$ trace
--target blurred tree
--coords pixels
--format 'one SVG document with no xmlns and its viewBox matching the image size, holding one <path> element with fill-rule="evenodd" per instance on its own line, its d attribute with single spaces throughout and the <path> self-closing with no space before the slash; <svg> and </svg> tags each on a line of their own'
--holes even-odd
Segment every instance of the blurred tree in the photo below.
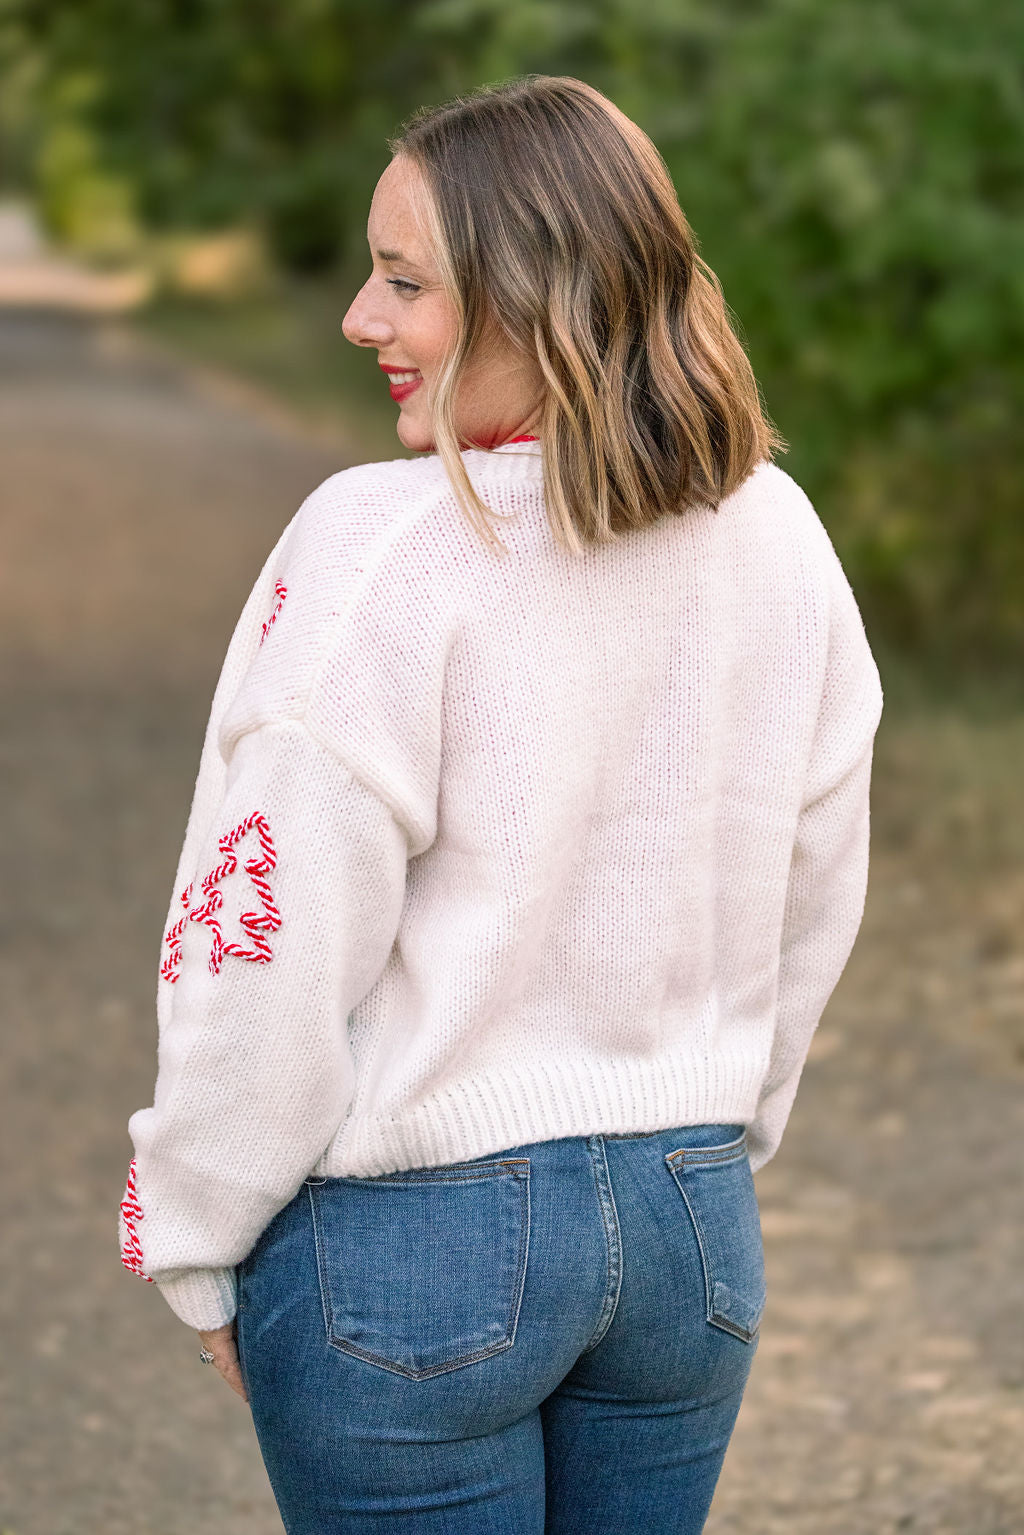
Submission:
<svg viewBox="0 0 1024 1535">
<path fill-rule="evenodd" d="M 682 197 L 753 340 L 752 352 L 776 416 L 793 443 L 792 469 L 831 512 L 836 541 L 852 568 L 872 620 L 900 643 L 955 655 L 968 644 L 980 658 L 1024 642 L 1024 539 L 1014 437 L 1024 395 L 1024 75 L 1024 8 L 1006 2 L 974 7 L 965 0 L 835 0 L 825 11 L 812 0 L 787 0 L 755 9 L 718 52 L 699 121 L 682 137 L 660 136 Z"/>
<path fill-rule="evenodd" d="M 151 227 L 214 227 L 253 217 L 264 221 L 281 262 L 300 272 L 331 266 L 344 245 L 349 211 L 360 205 L 352 193 L 365 190 L 365 103 L 381 103 L 380 127 L 416 104 L 425 60 L 410 45 L 413 0 L 251 0 L 23 0 L 17 9 L 27 34 L 47 59 L 39 92 L 39 156 L 45 161 L 48 137 L 66 122 L 60 106 L 68 76 L 86 74 L 101 84 L 80 112 L 83 131 L 99 140 L 112 173 L 130 176 L 138 190 L 140 212 Z M 373 145 L 381 168 L 387 156 L 380 133 Z"/>
<path fill-rule="evenodd" d="M 31 128 L 43 61 L 42 52 L 32 44 L 21 15 L 18 0 L 0 0 L 0 187 L 26 189 L 31 181 Z"/>
</svg>

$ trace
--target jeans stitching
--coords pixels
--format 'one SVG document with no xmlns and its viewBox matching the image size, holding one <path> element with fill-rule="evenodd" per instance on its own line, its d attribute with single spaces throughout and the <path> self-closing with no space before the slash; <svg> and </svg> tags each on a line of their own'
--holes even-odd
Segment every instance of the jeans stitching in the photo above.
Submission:
<svg viewBox="0 0 1024 1535">
<path fill-rule="evenodd" d="M 510 1313 L 510 1324 L 507 1328 L 509 1347 L 515 1342 L 525 1285 L 528 1262 L 532 1212 L 531 1199 L 530 1158 L 524 1158 L 526 1173 L 516 1172 L 512 1175 L 524 1184 L 525 1218 L 520 1220 L 520 1242 L 516 1260 L 519 1282 Z"/>
<path fill-rule="evenodd" d="M 329 1343 L 332 1348 L 356 1357 L 409 1379 L 419 1380 L 446 1373 L 481 1360 L 512 1346 L 513 1339 L 507 1338 L 469 1355 L 460 1356 L 456 1361 L 446 1361 L 418 1370 L 402 1366 L 384 1356 L 363 1350 L 348 1340 L 329 1338 Z"/>
<path fill-rule="evenodd" d="M 741 1159 L 747 1150 L 747 1132 L 745 1127 L 743 1133 L 734 1140 L 719 1146 L 704 1147 L 694 1146 L 686 1146 L 666 1155 L 666 1160 L 671 1166 L 675 1163 L 681 1169 L 687 1166 L 716 1165 Z"/>
<path fill-rule="evenodd" d="M 326 1339 L 330 1347 L 407 1378 L 419 1380 L 442 1374 L 486 1358 L 513 1345 L 525 1287 L 531 1214 L 530 1193 L 530 1158 L 524 1157 L 488 1164 L 488 1176 L 495 1176 L 498 1167 L 512 1168 L 510 1176 L 524 1188 L 516 1262 L 519 1278 L 510 1313 L 511 1329 L 508 1336 L 471 1354 L 416 1370 L 401 1365 L 385 1356 L 361 1348 L 350 1340 L 335 1337 L 333 1333 L 333 1309 L 329 1302 L 329 1287 L 314 1188 L 322 1185 L 307 1184 L 313 1215 L 313 1228 Z M 334 1181 L 382 1182 L 387 1178 L 350 1180 L 340 1179 Z M 417 1181 L 439 1181 L 425 1178 Z M 456 1183 L 464 1179 L 450 1179 Z"/>
<path fill-rule="evenodd" d="M 706 1240 L 700 1220 L 679 1176 L 683 1170 L 683 1163 L 679 1153 L 667 1155 L 665 1159 L 686 1205 L 694 1231 L 704 1276 L 706 1304 L 706 1319 L 708 1323 L 747 1342 L 751 1342 L 759 1330 L 760 1323 L 753 1329 L 747 1329 L 716 1312 L 714 1307 L 713 1279 L 710 1272 L 706 1251 Z M 739 1160 L 736 1155 L 722 1161 Z M 688 1150 L 697 1148 L 683 1148 Z"/>
<path fill-rule="evenodd" d="M 312 1224 L 317 1263 L 318 1279 L 325 1330 L 325 1335 L 328 1343 L 332 1343 L 333 1318 L 329 1301 L 329 1287 L 327 1282 L 325 1257 L 322 1246 L 317 1201 L 316 1189 L 322 1185 L 309 1183 L 307 1187 L 310 1203 Z"/>
<path fill-rule="evenodd" d="M 604 1303 L 594 1334 L 581 1352 L 585 1354 L 598 1345 L 610 1326 L 616 1312 L 622 1281 L 622 1251 L 621 1234 L 602 1136 L 596 1135 L 587 1139 L 605 1233 L 608 1258 L 608 1279 Z"/>
</svg>

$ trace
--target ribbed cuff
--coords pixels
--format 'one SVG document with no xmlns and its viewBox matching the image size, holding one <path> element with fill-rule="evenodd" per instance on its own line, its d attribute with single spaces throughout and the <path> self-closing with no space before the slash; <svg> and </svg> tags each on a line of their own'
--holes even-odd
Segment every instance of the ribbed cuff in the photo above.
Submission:
<svg viewBox="0 0 1024 1535">
<path fill-rule="evenodd" d="M 216 1329 L 233 1319 L 237 1308 L 235 1269 L 222 1268 L 179 1270 L 155 1281 L 164 1298 L 178 1317 L 195 1330 L 207 1331 Z"/>
</svg>

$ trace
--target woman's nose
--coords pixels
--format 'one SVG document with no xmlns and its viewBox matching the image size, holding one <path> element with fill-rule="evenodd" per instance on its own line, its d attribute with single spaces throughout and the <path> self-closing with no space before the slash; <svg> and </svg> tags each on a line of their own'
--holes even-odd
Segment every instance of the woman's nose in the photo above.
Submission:
<svg viewBox="0 0 1024 1535">
<path fill-rule="evenodd" d="M 391 329 L 385 320 L 375 312 L 371 295 L 367 291 L 369 285 L 364 285 L 351 304 L 342 321 L 342 331 L 345 338 L 355 345 L 376 346 L 387 344 L 391 337 Z"/>
</svg>

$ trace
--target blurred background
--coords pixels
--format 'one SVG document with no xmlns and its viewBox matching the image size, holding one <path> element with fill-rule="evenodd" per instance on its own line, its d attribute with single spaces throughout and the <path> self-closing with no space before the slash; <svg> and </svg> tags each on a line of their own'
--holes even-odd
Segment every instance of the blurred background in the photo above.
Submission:
<svg viewBox="0 0 1024 1535">
<path fill-rule="evenodd" d="M 158 949 L 213 687 L 240 607 L 278 534 L 310 489 L 348 463 L 405 455 L 374 356 L 344 342 L 340 319 L 369 270 L 364 223 L 390 135 L 415 107 L 529 71 L 579 76 L 603 90 L 654 138 L 746 342 L 770 414 L 792 446 L 780 462 L 812 496 L 856 591 L 887 691 L 874 768 L 872 874 L 862 934 L 816 1037 L 781 1151 L 758 1175 L 770 1294 L 753 1374 L 707 1528 L 711 1535 L 1021 1535 L 1024 1369 L 1021 1132 L 1024 1122 L 1024 530 L 1019 440 L 1024 383 L 1024 8 L 1002 0 L 598 0 L 289 0 L 0 0 L 0 808 L 5 875 L 0 912 L 4 1138 L 0 1526 L 3 1535 L 262 1535 L 281 1530 L 244 1406 L 196 1364 L 195 1337 L 117 1259 L 116 1212 L 130 1155 L 126 1119 L 152 1098 Z"/>
</svg>

